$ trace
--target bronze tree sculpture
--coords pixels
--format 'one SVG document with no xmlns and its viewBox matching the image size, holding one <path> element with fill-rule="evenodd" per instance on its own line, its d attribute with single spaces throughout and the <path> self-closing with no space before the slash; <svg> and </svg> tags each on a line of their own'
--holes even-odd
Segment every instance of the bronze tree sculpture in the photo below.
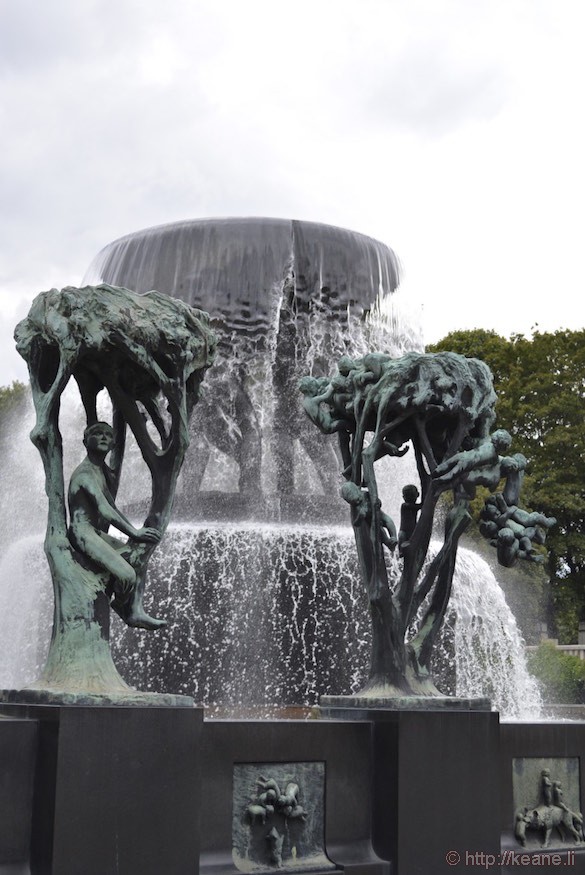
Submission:
<svg viewBox="0 0 585 875">
<path fill-rule="evenodd" d="M 176 482 L 189 441 L 188 425 L 203 376 L 213 359 L 215 342 L 207 314 L 153 291 L 141 296 L 125 289 L 104 285 L 46 291 L 35 298 L 27 317 L 16 328 L 17 349 L 28 364 L 37 421 L 30 436 L 44 462 L 48 510 L 45 550 L 51 571 L 55 601 L 53 631 L 47 661 L 40 678 L 16 696 L 22 701 L 147 701 L 149 696 L 133 692 L 119 675 L 110 657 L 109 642 L 109 604 L 128 625 L 154 630 L 166 624 L 146 614 L 142 602 L 148 562 L 169 521 Z M 152 478 L 151 504 L 144 526 L 136 529 L 115 504 L 122 468 L 127 426 L 131 429 Z M 69 522 L 66 508 L 59 412 L 61 396 L 72 376 L 78 384 L 87 420 L 84 441 L 88 455 L 74 471 L 69 486 Z M 96 398 L 104 388 L 112 403 L 112 425 L 98 422 Z M 107 534 L 111 524 L 128 536 L 127 543 Z"/>
<path fill-rule="evenodd" d="M 300 384 L 305 412 L 324 434 L 338 433 L 345 482 L 340 493 L 350 504 L 361 574 L 369 599 L 373 637 L 370 676 L 362 694 L 377 696 L 439 696 L 431 675 L 431 657 L 449 602 L 459 538 L 470 522 L 469 503 L 478 484 L 495 491 L 503 476 L 517 477 L 518 467 L 506 454 L 512 439 L 503 429 L 489 433 L 495 418 L 495 395 L 490 371 L 483 362 L 450 353 L 424 354 L 410 353 L 397 360 L 376 352 L 355 360 L 343 357 L 333 378 L 304 377 Z M 381 507 L 374 463 L 385 456 L 403 456 L 412 445 L 422 493 L 414 483 L 404 486 L 399 530 Z M 446 514 L 443 545 L 429 563 L 427 559 L 437 503 L 442 493 L 452 490 L 454 502 Z M 403 561 L 397 579 L 390 581 L 385 553 L 397 548 Z M 498 544 L 498 556 L 503 559 L 504 545 Z M 422 613 L 413 632 L 413 625 L 418 613 Z"/>
</svg>

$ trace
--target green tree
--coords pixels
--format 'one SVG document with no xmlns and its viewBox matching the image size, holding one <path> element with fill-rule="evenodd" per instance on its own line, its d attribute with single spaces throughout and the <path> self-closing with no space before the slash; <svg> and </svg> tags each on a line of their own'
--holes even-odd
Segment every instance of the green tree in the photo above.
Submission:
<svg viewBox="0 0 585 875">
<path fill-rule="evenodd" d="M 582 704 L 585 700 L 585 662 L 577 656 L 561 652 L 552 642 L 542 642 L 536 649 L 528 655 L 528 668 L 538 681 L 545 701 L 549 703 Z"/>
<path fill-rule="evenodd" d="M 10 386 L 0 386 L 0 449 L 4 455 L 7 447 L 12 437 L 13 429 L 18 418 L 23 415 L 27 407 L 29 392 L 29 387 L 15 380 Z"/>
<path fill-rule="evenodd" d="M 27 388 L 24 384 L 14 380 L 11 386 L 0 386 L 0 422 L 14 411 L 18 409 L 25 400 Z"/>
<path fill-rule="evenodd" d="M 530 461 L 522 498 L 528 507 L 557 518 L 558 524 L 549 531 L 547 537 L 548 558 L 547 569 L 551 580 L 554 618 L 559 639 L 568 643 L 576 639 L 578 620 L 585 615 L 585 330 L 564 330 L 551 333 L 535 332 L 531 339 L 518 334 L 506 339 L 491 331 L 476 329 L 451 333 L 429 349 L 436 352 L 449 350 L 485 360 L 493 372 L 495 388 L 498 394 L 497 415 L 498 426 L 507 429 L 514 437 L 513 449 L 524 453 Z"/>
</svg>

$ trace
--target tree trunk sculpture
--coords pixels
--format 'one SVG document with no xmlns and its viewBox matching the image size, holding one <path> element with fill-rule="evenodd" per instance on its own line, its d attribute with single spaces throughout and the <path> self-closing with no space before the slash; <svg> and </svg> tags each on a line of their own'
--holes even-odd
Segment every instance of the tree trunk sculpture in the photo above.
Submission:
<svg viewBox="0 0 585 875">
<path fill-rule="evenodd" d="M 345 481 L 340 493 L 350 505 L 361 574 L 369 599 L 373 636 L 369 681 L 360 695 L 383 696 L 439 696 L 431 675 L 431 655 L 449 603 L 459 537 L 470 522 L 469 502 L 479 484 L 494 491 L 502 478 L 519 469 L 513 458 L 499 456 L 510 447 L 511 436 L 501 429 L 490 434 L 496 400 L 490 371 L 483 362 L 450 353 L 426 354 L 410 353 L 399 359 L 375 353 L 354 361 L 344 356 L 333 379 L 305 377 L 300 385 L 307 414 L 323 433 L 338 433 Z M 402 456 L 413 446 L 422 496 L 414 483 L 404 486 L 399 531 L 390 517 L 382 511 L 374 464 L 384 456 Z M 443 545 L 430 563 L 427 558 L 437 502 L 443 492 L 453 491 L 453 504 L 446 517 Z M 385 553 L 397 548 L 402 561 L 398 579 L 390 581 Z"/>
<path fill-rule="evenodd" d="M 176 482 L 188 444 L 188 424 L 205 370 L 212 364 L 215 342 L 207 314 L 153 291 L 141 296 L 122 288 L 102 286 L 45 291 L 36 298 L 27 317 L 16 327 L 17 349 L 28 364 L 36 416 L 31 438 L 43 460 L 48 501 L 48 518 L 45 547 L 53 581 L 54 607 L 53 631 L 47 661 L 40 678 L 14 697 L 22 701 L 93 703 L 121 702 L 164 703 L 159 696 L 134 692 L 117 673 L 109 649 L 109 604 L 128 625 L 154 630 L 166 624 L 146 614 L 142 602 L 148 562 L 169 521 Z M 143 528 L 137 530 L 115 505 L 122 467 L 127 425 L 133 433 L 152 478 L 151 506 Z M 72 376 L 77 381 L 87 419 L 84 441 L 88 455 L 72 475 L 69 490 L 69 521 L 65 498 L 62 445 L 59 423 L 60 398 Z M 105 388 L 112 402 L 112 425 L 97 422 L 96 397 Z M 128 536 L 127 543 L 107 534 L 111 524 Z"/>
</svg>

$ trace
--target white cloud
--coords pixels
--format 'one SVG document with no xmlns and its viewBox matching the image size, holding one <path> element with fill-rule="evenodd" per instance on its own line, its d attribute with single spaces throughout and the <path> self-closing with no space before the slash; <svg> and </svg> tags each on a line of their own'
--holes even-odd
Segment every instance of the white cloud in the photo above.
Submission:
<svg viewBox="0 0 585 875">
<path fill-rule="evenodd" d="M 79 282 L 96 252 L 113 238 L 148 225 L 204 215 L 275 215 L 341 224 L 384 240 L 397 251 L 405 267 L 404 293 L 423 302 L 430 340 L 455 327 L 485 325 L 503 332 L 585 325 L 580 258 L 584 227 L 585 180 L 581 164 L 585 146 L 580 109 L 585 60 L 580 46 L 585 14 L 580 0 L 376 0 L 299 0 L 292 6 L 268 0 L 169 0 L 162 6 L 149 0 L 54 0 L 49 4 L 23 0 L 0 6 L 0 122 L 4 134 L 0 172 L 0 357 L 0 383 L 19 366 L 10 339 L 14 310 L 44 288 Z"/>
</svg>

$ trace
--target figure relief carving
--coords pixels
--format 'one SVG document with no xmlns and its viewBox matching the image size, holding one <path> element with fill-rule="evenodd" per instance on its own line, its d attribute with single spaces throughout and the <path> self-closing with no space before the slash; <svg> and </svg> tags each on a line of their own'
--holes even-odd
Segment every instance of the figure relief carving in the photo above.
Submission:
<svg viewBox="0 0 585 875">
<path fill-rule="evenodd" d="M 577 844 L 583 842 L 583 817 L 580 812 L 571 810 L 564 802 L 562 785 L 561 781 L 551 779 L 550 769 L 544 768 L 540 774 L 539 797 L 539 804 L 534 807 L 524 806 L 518 809 L 515 816 L 515 837 L 524 848 L 527 844 L 527 831 L 536 833 L 540 836 L 543 847 L 548 847 L 554 831 L 562 841 L 568 841 Z"/>
</svg>

